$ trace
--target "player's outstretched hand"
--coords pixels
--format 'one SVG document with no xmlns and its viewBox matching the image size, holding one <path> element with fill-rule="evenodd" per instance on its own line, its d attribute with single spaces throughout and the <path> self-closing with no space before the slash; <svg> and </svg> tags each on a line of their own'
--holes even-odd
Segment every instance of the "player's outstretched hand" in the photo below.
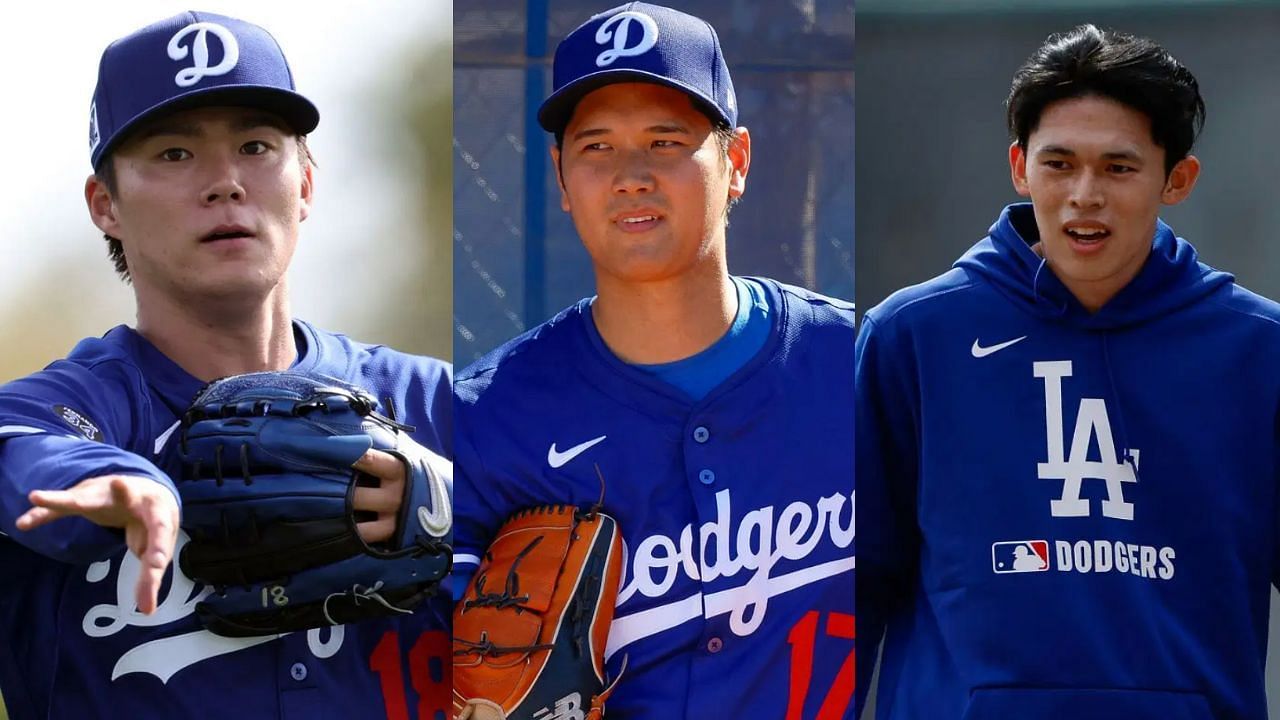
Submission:
<svg viewBox="0 0 1280 720">
<path fill-rule="evenodd" d="M 136 589 L 137 608 L 146 615 L 152 613 L 157 605 L 158 594 L 165 571 L 173 557 L 180 517 L 177 500 L 171 490 L 149 478 L 139 476 L 107 475 L 87 479 L 66 490 L 52 491 L 34 490 L 28 495 L 33 507 L 16 520 L 17 529 L 26 531 L 68 516 L 81 516 L 100 526 L 124 529 L 127 546 L 140 560 L 141 570 Z"/>
<path fill-rule="evenodd" d="M 370 449 L 352 465 L 357 470 L 378 478 L 381 482 L 379 487 L 356 487 L 352 504 L 354 510 L 377 513 L 376 519 L 357 523 L 357 531 L 363 541 L 370 544 L 389 541 L 396 535 L 398 518 L 406 490 L 407 472 L 403 463 L 393 455 L 379 450 Z"/>
</svg>

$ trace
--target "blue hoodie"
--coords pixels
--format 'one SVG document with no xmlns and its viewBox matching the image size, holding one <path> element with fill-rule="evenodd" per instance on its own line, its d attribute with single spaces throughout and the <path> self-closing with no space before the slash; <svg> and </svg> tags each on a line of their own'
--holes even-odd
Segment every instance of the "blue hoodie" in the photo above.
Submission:
<svg viewBox="0 0 1280 720">
<path fill-rule="evenodd" d="M 948 273 L 898 292 L 867 314 L 856 347 L 859 688 L 866 688 L 879 642 L 883 639 L 877 718 L 936 720 L 1266 718 L 1264 677 L 1270 585 L 1277 580 L 1277 411 L 1280 406 L 1280 306 L 1237 286 L 1231 276 L 1200 264 L 1192 246 L 1159 222 L 1150 255 L 1138 275 L 1098 312 L 1090 315 L 1030 248 L 1038 239 L 1032 208 L 1026 204 L 1007 207 L 993 227 Z"/>
</svg>

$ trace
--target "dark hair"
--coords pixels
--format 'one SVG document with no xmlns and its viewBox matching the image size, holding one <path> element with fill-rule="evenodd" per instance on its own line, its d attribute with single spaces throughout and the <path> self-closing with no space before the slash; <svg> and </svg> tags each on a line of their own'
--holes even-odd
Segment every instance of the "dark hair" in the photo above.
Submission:
<svg viewBox="0 0 1280 720">
<path fill-rule="evenodd" d="M 131 283 L 131 278 L 121 241 L 109 234 L 104 233 L 103 237 L 107 244 L 107 253 L 114 266 L 116 272 L 124 282 Z M 105 187 L 109 195 L 113 197 L 117 195 L 118 182 L 115 170 L 114 158 L 111 154 L 101 159 L 100 167 L 95 173 L 96 177 Z"/>
<path fill-rule="evenodd" d="M 113 236 L 104 233 L 104 239 L 107 244 L 107 253 L 114 266 L 116 272 L 124 282 L 131 283 L 131 276 L 121 241 Z M 94 174 L 105 187 L 109 195 L 116 196 L 118 188 L 118 181 L 115 169 L 114 156 L 110 154 L 100 160 L 100 166 Z M 304 168 L 316 165 L 314 158 L 306 142 L 306 137 L 302 135 L 296 136 L 299 150 L 299 159 Z"/>
<path fill-rule="evenodd" d="M 716 121 L 713 125 L 713 134 L 715 137 L 723 159 L 728 162 L 727 154 L 731 143 L 735 140 L 736 136 L 733 128 L 723 121 Z M 739 197 L 731 197 L 727 202 L 724 214 L 725 224 L 728 225 L 728 218 L 731 211 L 738 203 L 741 199 L 740 195 Z"/>
<path fill-rule="evenodd" d="M 1205 106 L 1194 75 L 1167 51 L 1151 40 L 1111 31 L 1103 31 L 1091 24 L 1084 24 L 1066 33 L 1051 35 L 1016 72 L 1007 102 L 1007 121 L 1010 137 L 1025 150 L 1030 134 L 1036 129 L 1046 107 L 1056 101 L 1087 96 L 1099 96 L 1114 100 L 1141 112 L 1150 119 L 1153 141 L 1165 150 L 1165 174 L 1189 154 L 1205 120 Z"/>
</svg>

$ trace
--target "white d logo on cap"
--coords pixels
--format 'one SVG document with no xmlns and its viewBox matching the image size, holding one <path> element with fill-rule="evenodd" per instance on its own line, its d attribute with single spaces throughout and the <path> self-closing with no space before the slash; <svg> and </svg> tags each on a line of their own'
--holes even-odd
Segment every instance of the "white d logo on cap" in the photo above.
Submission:
<svg viewBox="0 0 1280 720">
<path fill-rule="evenodd" d="M 187 26 L 174 35 L 170 40 L 167 47 L 168 56 L 175 61 L 184 60 L 190 53 L 194 62 L 192 67 L 182 69 L 175 75 L 175 83 L 180 87 L 190 87 L 206 76 L 214 76 L 226 74 L 236 66 L 239 56 L 238 44 L 234 35 L 224 26 L 208 22 L 197 22 Z M 223 45 L 223 60 L 215 66 L 210 67 L 207 39 L 209 33 L 214 34 Z M 196 33 L 190 50 L 181 43 L 192 32 Z"/>
<path fill-rule="evenodd" d="M 612 48 L 601 52 L 596 59 L 596 66 L 601 67 L 608 66 L 621 57 L 629 57 L 641 55 L 654 47 L 658 38 L 658 28 L 656 22 L 650 17 L 642 13 L 631 11 L 624 11 L 608 19 L 598 28 L 595 39 L 598 44 L 607 46 L 612 40 Z M 639 24 L 643 33 L 638 43 L 633 46 L 628 45 L 633 24 Z"/>
</svg>

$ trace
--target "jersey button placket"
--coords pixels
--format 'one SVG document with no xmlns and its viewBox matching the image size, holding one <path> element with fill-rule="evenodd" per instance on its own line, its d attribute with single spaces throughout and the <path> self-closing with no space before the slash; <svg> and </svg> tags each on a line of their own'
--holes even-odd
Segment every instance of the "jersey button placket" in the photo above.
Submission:
<svg viewBox="0 0 1280 720">
<path fill-rule="evenodd" d="M 711 433 L 707 423 L 703 422 L 698 424 L 689 431 L 686 426 L 687 437 L 693 440 L 696 445 L 686 445 L 686 462 L 696 468 L 703 461 L 710 459 L 707 455 L 710 449 L 705 447 L 711 439 Z M 711 468 L 703 467 L 698 469 L 696 476 L 701 486 L 712 486 L 716 480 L 716 474 Z"/>
<path fill-rule="evenodd" d="M 295 681 L 302 682 L 308 677 L 308 670 L 306 665 L 300 662 L 295 662 L 290 668 L 290 675 Z"/>
<path fill-rule="evenodd" d="M 708 653 L 715 654 L 720 652 L 723 648 L 723 642 L 721 638 L 717 637 L 712 637 L 707 641 L 706 646 Z"/>
</svg>

